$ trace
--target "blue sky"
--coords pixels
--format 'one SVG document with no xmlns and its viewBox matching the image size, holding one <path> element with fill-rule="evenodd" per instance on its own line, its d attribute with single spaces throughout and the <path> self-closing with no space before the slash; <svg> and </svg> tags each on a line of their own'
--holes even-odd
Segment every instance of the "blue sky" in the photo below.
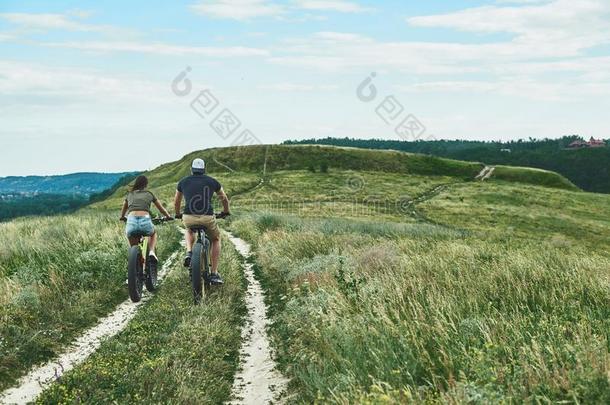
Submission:
<svg viewBox="0 0 610 405">
<path fill-rule="evenodd" d="M 607 117 L 610 106 L 610 3 L 606 0 L 389 1 L 331 0 L 111 1 L 0 1 L 0 175 L 50 174 L 80 171 L 114 171 L 148 169 L 194 150 L 240 143 L 242 131 L 247 129 L 262 143 L 276 143 L 288 139 L 333 136 L 396 139 L 424 138 L 505 140 L 532 137 L 557 137 L 568 134 L 609 138 Z M 242 123 L 232 134 L 214 132 L 210 124 L 225 107 Z M 196 114 L 190 103 L 206 88 L 219 103 L 209 116 Z M 377 98 L 364 103 L 357 95 L 357 87 L 373 72 Z M 179 97 L 172 89 L 172 82 L 187 67 L 192 92 Z M 416 118 L 418 131 L 398 134 L 394 129 L 409 117 Z"/>
</svg>

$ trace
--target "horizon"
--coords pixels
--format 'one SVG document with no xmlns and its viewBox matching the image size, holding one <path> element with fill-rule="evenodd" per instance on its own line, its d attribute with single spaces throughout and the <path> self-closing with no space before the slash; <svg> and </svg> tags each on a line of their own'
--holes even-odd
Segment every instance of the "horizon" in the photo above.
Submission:
<svg viewBox="0 0 610 405">
<path fill-rule="evenodd" d="M 0 116 L 1 126 L 0 177 L 83 173 L 146 171 L 196 150 L 251 143 L 279 144 L 283 141 L 325 137 L 394 140 L 433 139 L 502 142 L 521 139 L 557 139 L 569 134 L 606 139 L 605 112 L 610 106 L 610 4 L 603 0 L 445 0 L 432 3 L 388 1 L 233 0 L 160 2 L 82 2 L 6 1 L 0 4 Z M 213 127 L 217 116 L 229 120 L 234 125 Z"/>
</svg>

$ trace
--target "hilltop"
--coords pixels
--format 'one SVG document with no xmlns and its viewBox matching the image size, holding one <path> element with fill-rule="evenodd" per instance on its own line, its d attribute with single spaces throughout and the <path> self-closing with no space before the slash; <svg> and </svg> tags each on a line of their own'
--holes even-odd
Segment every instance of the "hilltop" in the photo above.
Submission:
<svg viewBox="0 0 610 405">
<path fill-rule="evenodd" d="M 380 173 L 402 175 L 404 179 L 410 176 L 422 176 L 433 179 L 445 177 L 452 181 L 473 181 L 486 165 L 476 162 L 467 162 L 425 155 L 388 150 L 369 150 L 357 148 L 315 145 L 259 145 L 252 146 L 205 149 L 191 153 L 176 161 L 164 164 L 146 173 L 152 188 L 171 197 L 176 183 L 183 177 L 190 173 L 190 162 L 197 157 L 205 159 L 208 172 L 226 179 L 230 190 L 233 194 L 242 192 L 258 185 L 260 179 L 275 173 L 300 172 L 345 174 L 345 181 L 359 172 Z M 515 167 L 497 167 L 489 180 L 514 182 L 574 191 L 578 191 L 577 187 L 568 180 L 554 172 L 538 169 Z M 121 199 L 127 191 L 127 186 L 120 187 L 108 200 L 97 205 L 107 207 Z"/>
</svg>

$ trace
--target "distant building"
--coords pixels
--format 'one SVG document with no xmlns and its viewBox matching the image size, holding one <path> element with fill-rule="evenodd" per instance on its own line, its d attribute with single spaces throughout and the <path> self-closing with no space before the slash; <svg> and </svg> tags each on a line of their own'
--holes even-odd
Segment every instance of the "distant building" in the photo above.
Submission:
<svg viewBox="0 0 610 405">
<path fill-rule="evenodd" d="M 606 147 L 605 141 L 603 140 L 597 140 L 593 138 L 591 138 L 589 142 L 589 146 L 592 147 Z"/>
<path fill-rule="evenodd" d="M 511 153 L 512 151 L 512 150 L 508 148 L 504 148 L 504 149 L 499 150 L 504 153 Z"/>
<path fill-rule="evenodd" d="M 592 137 L 591 137 L 589 141 L 577 140 L 568 145 L 568 149 L 596 148 L 605 147 L 606 147 L 606 145 L 605 141 L 601 140 L 597 140 Z"/>
</svg>

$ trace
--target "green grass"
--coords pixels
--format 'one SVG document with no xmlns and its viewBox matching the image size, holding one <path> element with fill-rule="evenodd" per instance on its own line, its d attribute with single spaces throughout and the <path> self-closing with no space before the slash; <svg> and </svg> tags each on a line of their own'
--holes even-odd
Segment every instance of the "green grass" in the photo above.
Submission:
<svg viewBox="0 0 610 405">
<path fill-rule="evenodd" d="M 447 176 L 434 176 L 408 175 L 397 173 L 391 173 L 360 171 L 343 171 L 335 170 L 328 173 L 311 173 L 307 171 L 294 170 L 273 172 L 266 179 L 264 187 L 259 188 L 254 191 L 236 199 L 236 201 L 265 199 L 271 201 L 286 201 L 292 198 L 300 202 L 325 202 L 329 201 L 362 202 L 380 200 L 396 202 L 405 199 L 410 199 L 439 185 L 458 182 L 455 178 Z"/>
<path fill-rule="evenodd" d="M 522 238 L 548 241 L 567 250 L 580 246 L 585 246 L 604 255 L 610 242 L 610 199 L 609 195 L 560 190 L 537 186 L 511 183 L 504 181 L 491 181 L 454 184 L 438 196 L 420 205 L 419 209 L 427 216 L 436 221 L 479 233 L 484 238 L 500 235 L 505 238 Z"/>
<path fill-rule="evenodd" d="M 194 307 L 187 271 L 177 262 L 157 293 L 120 334 L 104 343 L 99 350 L 86 361 L 62 377 L 61 381 L 44 392 L 37 402 L 47 404 L 72 403 L 221 403 L 229 399 L 233 377 L 237 367 L 244 310 L 245 282 L 241 268 L 241 259 L 226 239 L 221 260 L 226 285 L 209 294 L 201 305 Z"/>
<path fill-rule="evenodd" d="M 575 191 L 580 189 L 566 178 L 557 173 L 541 169 L 506 166 L 497 165 L 491 178 L 501 180 L 549 187 Z"/>
<path fill-rule="evenodd" d="M 232 224 L 235 230 L 255 243 L 259 273 L 268 289 L 273 317 L 272 333 L 283 369 L 291 378 L 291 388 L 296 400 L 346 403 L 371 402 L 523 402 L 572 401 L 604 403 L 610 400 L 608 337 L 610 326 L 610 292 L 607 287 L 609 259 L 580 247 L 567 250 L 552 243 L 524 240 L 502 243 L 498 240 L 484 240 L 427 224 L 411 225 L 364 223 L 346 226 L 345 221 L 302 219 L 273 214 L 243 217 Z"/>
<path fill-rule="evenodd" d="M 327 173 L 312 173 L 308 171 L 295 170 L 274 172 L 267 175 L 263 184 L 250 192 L 233 198 L 231 203 L 236 211 L 270 211 L 296 214 L 305 217 L 339 217 L 355 219 L 363 217 L 373 217 L 388 221 L 396 220 L 411 221 L 407 203 L 416 197 L 442 184 L 452 184 L 461 181 L 453 177 L 410 175 L 393 173 L 344 171 L 334 170 Z"/>
<path fill-rule="evenodd" d="M 127 245 L 122 224 L 112 215 L 99 212 L 88 214 L 77 214 L 70 216 L 27 218 L 0 224 L 0 388 L 5 389 L 33 365 L 53 357 L 85 328 L 94 324 L 96 320 L 128 297 L 124 283 L 126 275 Z M 158 226 L 160 234 L 159 256 L 163 260 L 177 245 L 178 231 Z"/>
</svg>

